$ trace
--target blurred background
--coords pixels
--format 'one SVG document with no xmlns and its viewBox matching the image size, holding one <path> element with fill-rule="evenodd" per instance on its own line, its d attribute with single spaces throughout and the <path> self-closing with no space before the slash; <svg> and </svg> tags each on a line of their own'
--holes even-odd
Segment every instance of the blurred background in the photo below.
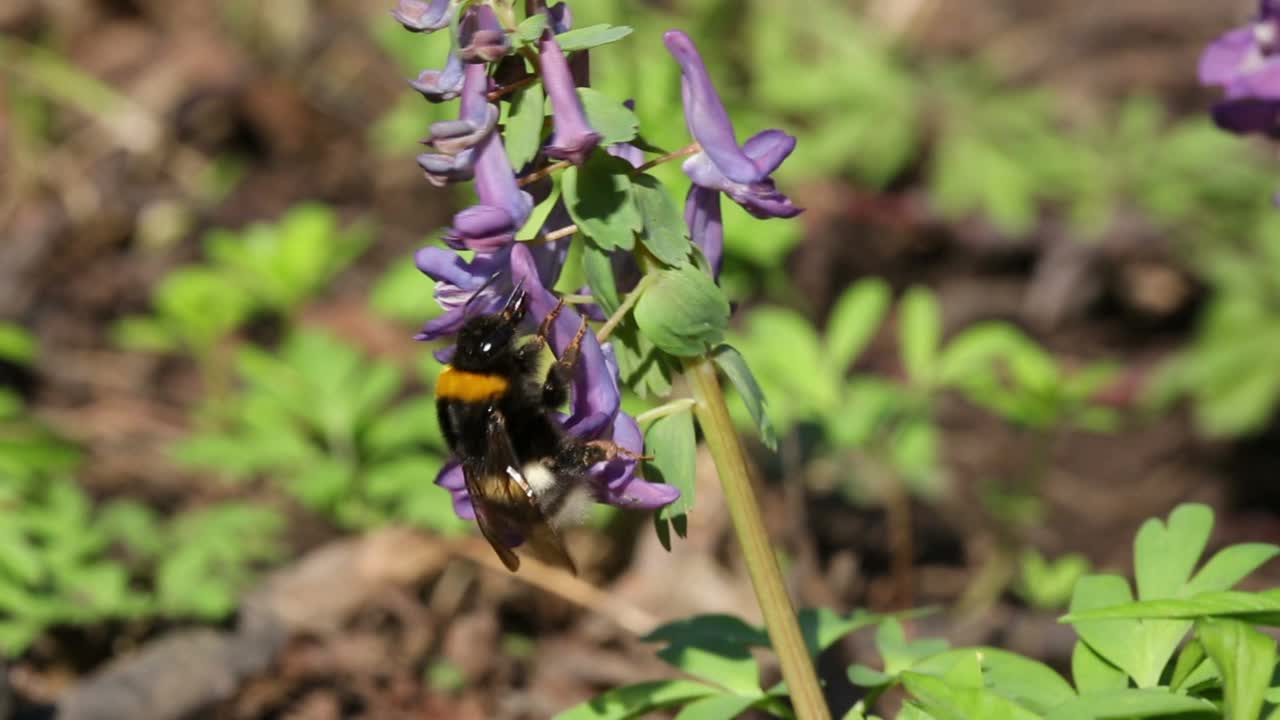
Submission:
<svg viewBox="0 0 1280 720">
<path fill-rule="evenodd" d="M 457 111 L 425 102 L 405 81 L 443 62 L 448 37 L 406 34 L 381 4 L 349 0 L 7 0 L 0 5 L 0 651 L 0 716 L 61 717 L 216 718 L 544 718 L 605 688 L 673 674 L 638 638 L 660 623 L 704 611 L 759 618 L 709 463 L 703 456 L 687 538 L 664 550 L 647 517 L 600 512 L 568 539 L 584 575 L 573 583 L 531 568 L 510 576 L 431 482 L 444 459 L 430 389 L 439 366 L 411 336 L 435 311 L 431 285 L 411 259 L 467 201 L 468 188 L 433 189 L 412 160 L 429 123 Z M 1217 132 L 1206 118 L 1214 94 L 1196 86 L 1195 63 L 1204 44 L 1250 17 L 1252 1 L 813 0 L 596 0 L 573 4 L 577 23 L 632 24 L 635 34 L 592 54 L 593 83 L 615 98 L 634 98 L 645 138 L 668 150 L 686 145 L 677 68 L 660 45 L 661 31 L 680 26 L 698 42 L 742 135 L 780 126 L 801 139 L 777 181 L 807 212 L 795 221 L 753 221 L 728 204 L 725 285 L 737 305 L 733 336 L 765 388 L 780 445 L 769 453 L 741 418 L 771 529 L 799 605 L 888 610 L 932 604 L 950 611 L 917 621 L 960 642 L 1000 644 L 1063 666 L 1074 637 L 1055 622 L 1076 577 L 1094 567 L 1130 571 L 1129 542 L 1141 521 L 1191 499 L 1215 506 L 1221 519 L 1213 542 L 1279 541 L 1280 215 L 1272 205 L 1278 163 L 1268 146 Z M 834 697 L 856 698 L 842 671 L 861 650 L 856 638 L 830 651 Z M 683 189 L 678 166 L 656 171 Z"/>
</svg>

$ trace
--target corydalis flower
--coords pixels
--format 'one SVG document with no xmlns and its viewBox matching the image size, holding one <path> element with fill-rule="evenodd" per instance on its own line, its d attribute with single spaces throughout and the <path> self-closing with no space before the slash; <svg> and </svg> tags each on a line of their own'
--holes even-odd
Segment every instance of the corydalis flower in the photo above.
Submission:
<svg viewBox="0 0 1280 720">
<path fill-rule="evenodd" d="M 429 174 L 439 171 L 430 162 L 447 163 L 440 158 L 454 157 L 455 166 L 445 166 L 438 176 L 449 180 L 450 172 L 456 177 L 468 168 L 458 167 L 465 161 L 473 171 L 480 203 L 455 214 L 452 226 L 445 234 L 444 240 L 455 249 L 469 249 L 481 252 L 494 252 L 513 242 L 516 233 L 529 217 L 533 207 L 532 198 L 518 187 L 499 134 L 491 129 L 472 138 L 478 143 L 455 156 L 435 155 L 429 162 L 420 157 L 419 162 Z M 463 94 L 465 103 L 469 97 L 482 105 L 486 124 L 494 111 L 483 96 L 489 87 L 485 65 L 467 65 Z M 478 123 L 481 113 L 472 112 L 471 122 Z"/>
<path fill-rule="evenodd" d="M 422 71 L 414 81 L 410 81 L 409 85 L 419 92 L 430 102 L 437 103 L 455 99 L 460 95 L 464 82 L 463 63 L 456 53 L 451 50 L 444 68 L 440 70 L 430 69 Z"/>
<path fill-rule="evenodd" d="M 757 218 L 792 217 L 802 211 L 778 190 L 770 176 L 794 149 L 795 138 L 779 130 L 765 130 L 752 137 L 739 148 L 733 126 L 696 48 L 688 36 L 680 31 L 669 31 L 664 36 L 664 44 L 682 67 L 682 96 L 686 121 L 691 134 L 702 150 L 685 161 L 683 170 L 697 186 L 726 194 Z"/>
<path fill-rule="evenodd" d="M 397 8 L 391 11 L 392 16 L 407 29 L 413 32 L 432 32 L 448 26 L 452 17 L 450 0 L 399 0 Z"/>
<path fill-rule="evenodd" d="M 580 166 L 601 140 L 601 135 L 591 128 L 582 105 L 568 61 L 551 31 L 545 30 L 539 42 L 539 63 L 544 86 L 551 103 L 554 130 L 551 141 L 545 151 L 549 157 L 566 160 Z"/>
<path fill-rule="evenodd" d="M 472 178 L 476 146 L 483 142 L 492 134 L 498 119 L 498 108 L 487 101 L 488 79 L 483 65 L 471 65 L 466 68 L 458 119 L 433 123 L 430 129 L 430 137 L 423 142 L 439 152 L 419 155 L 417 160 L 431 183 L 441 187 L 449 182 Z"/>
<path fill-rule="evenodd" d="M 1201 84 L 1221 86 L 1225 90 L 1226 98 L 1214 105 L 1213 114 L 1216 123 L 1225 130 L 1238 133 L 1261 132 L 1280 139 L 1280 3 L 1275 0 L 1262 0 L 1258 18 L 1254 23 L 1228 32 L 1208 46 L 1200 59 L 1199 74 Z"/>
<path fill-rule="evenodd" d="M 457 54 L 464 62 L 485 63 L 496 62 L 506 55 L 510 48 L 509 40 L 492 8 L 487 5 L 477 5 L 468 10 L 460 22 Z"/>
<path fill-rule="evenodd" d="M 635 419 L 620 411 L 620 392 L 617 377 L 617 368 L 607 349 L 599 344 L 590 332 L 583 338 L 570 387 L 570 415 L 559 420 L 566 431 L 583 440 L 607 439 L 638 455 L 643 449 L 643 439 Z M 621 507 L 636 509 L 651 509 L 667 505 L 679 497 L 679 489 L 669 485 L 650 483 L 636 476 L 636 459 L 620 457 L 592 467 L 588 479 L 597 501 Z M 527 294 L 530 317 L 536 325 L 558 305 L 558 300 L 544 285 L 538 261 L 525 245 L 515 245 L 510 250 L 511 278 Z M 548 342 L 556 356 L 562 355 L 580 327 L 581 318 L 570 306 L 561 308 L 549 331 Z M 467 494 L 460 466 L 451 462 L 440 473 L 436 482 L 452 493 L 456 512 L 463 518 L 474 518 L 474 512 Z"/>
</svg>

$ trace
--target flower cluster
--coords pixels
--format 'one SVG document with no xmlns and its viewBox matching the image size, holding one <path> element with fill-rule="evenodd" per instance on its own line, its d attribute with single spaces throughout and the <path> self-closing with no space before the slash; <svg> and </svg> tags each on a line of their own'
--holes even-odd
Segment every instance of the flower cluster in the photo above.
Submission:
<svg viewBox="0 0 1280 720">
<path fill-rule="evenodd" d="M 431 32 L 448 28 L 454 35 L 450 54 L 442 69 L 424 71 L 410 84 L 432 103 L 460 99 L 457 119 L 434 123 L 417 162 L 433 185 L 474 180 L 478 203 L 457 213 L 444 235 L 445 247 L 425 247 L 416 256 L 417 267 L 436 282 L 436 299 L 446 312 L 423 327 L 418 340 L 441 340 L 455 335 L 471 315 L 495 312 L 516 286 L 528 295 L 528 322 L 537 326 L 559 302 L 553 291 L 568 253 L 574 224 L 563 200 L 557 200 L 542 223 L 537 242 L 516 241 L 537 206 L 548 198 L 550 182 L 539 182 L 554 160 L 580 166 L 599 148 L 640 167 L 645 156 L 638 147 L 621 143 L 601 148 L 602 134 L 593 128 L 577 88 L 588 85 L 587 50 L 566 53 L 556 38 L 570 29 L 573 18 L 563 3 L 547 8 L 531 2 L 531 12 L 546 14 L 545 28 L 536 40 L 516 49 L 515 27 L 504 27 L 493 7 L 483 1 L 463 5 L 453 0 L 401 0 L 392 15 L 411 32 Z M 718 271 L 724 247 L 719 198 L 723 193 L 758 217 L 790 217 L 800 212 L 775 186 L 770 176 L 794 147 L 795 139 L 778 130 L 764 130 L 739 147 L 731 124 L 695 46 L 685 34 L 673 31 L 666 35 L 666 44 L 682 69 L 686 121 L 700 148 L 683 166 L 693 184 L 685 206 L 690 235 Z M 639 456 L 644 442 L 636 420 L 621 410 L 618 370 L 611 347 L 586 334 L 571 383 L 571 412 L 560 420 L 567 431 L 586 440 L 607 439 Z M 529 69 L 535 71 L 550 103 L 552 127 L 534 160 L 522 169 L 510 166 L 493 98 L 503 98 L 530 81 Z M 674 502 L 680 492 L 672 486 L 647 482 L 637 475 L 634 458 L 619 458 L 592 468 L 593 489 L 599 501 L 622 507 L 653 509 Z M 581 322 L 580 314 L 568 305 L 556 316 L 547 340 L 557 356 L 569 345 Z M 452 492 L 458 514 L 474 517 L 459 464 L 450 463 L 436 481 Z M 445 348 L 436 357 L 448 362 L 453 348 Z M 625 255 L 614 266 L 627 267 Z M 619 288 L 630 285 L 619 276 Z"/>
<path fill-rule="evenodd" d="M 1226 96 L 1213 107 L 1213 118 L 1222 129 L 1238 133 L 1261 133 L 1280 139 L 1280 0 L 1261 0 L 1258 18 L 1249 25 L 1229 31 L 1211 44 L 1202 55 L 1199 66 L 1199 76 L 1202 84 L 1223 87 Z"/>
</svg>

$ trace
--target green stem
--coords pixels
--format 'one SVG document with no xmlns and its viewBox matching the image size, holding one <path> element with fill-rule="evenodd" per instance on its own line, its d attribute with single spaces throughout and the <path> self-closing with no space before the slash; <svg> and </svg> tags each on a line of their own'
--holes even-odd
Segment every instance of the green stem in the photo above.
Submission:
<svg viewBox="0 0 1280 720">
<path fill-rule="evenodd" d="M 638 301 L 645 290 L 655 280 L 656 274 L 646 273 L 626 297 L 614 313 L 606 320 L 597 333 L 597 339 L 599 343 L 604 343 Z"/>
<path fill-rule="evenodd" d="M 696 404 L 696 401 L 690 398 L 680 398 L 650 409 L 635 416 L 637 424 L 643 425 L 648 422 L 689 410 Z"/>
<path fill-rule="evenodd" d="M 799 720 L 830 720 L 831 715 L 823 696 L 778 565 L 752 488 L 742 447 L 730 418 L 714 364 L 707 356 L 686 360 L 685 373 L 697 403 L 694 410 L 720 477 L 728 507 L 772 645 L 779 660 Z"/>
</svg>

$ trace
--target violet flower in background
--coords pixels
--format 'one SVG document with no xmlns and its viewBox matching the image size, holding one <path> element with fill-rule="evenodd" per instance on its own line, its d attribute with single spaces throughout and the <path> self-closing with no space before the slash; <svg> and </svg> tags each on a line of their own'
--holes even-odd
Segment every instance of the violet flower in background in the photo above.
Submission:
<svg viewBox="0 0 1280 720">
<path fill-rule="evenodd" d="M 1215 121 L 1222 129 L 1237 133 L 1264 133 L 1280 139 L 1280 3 L 1275 0 L 1261 0 L 1258 19 L 1254 23 L 1228 32 L 1209 45 L 1200 58 L 1199 75 L 1202 84 L 1223 87 L 1226 97 L 1215 105 L 1212 112 Z"/>
<path fill-rule="evenodd" d="M 452 18 L 451 0 L 399 0 L 397 7 L 391 11 L 392 16 L 410 32 L 423 32 L 430 33 L 448 26 Z"/>
<path fill-rule="evenodd" d="M 439 70 L 431 69 L 421 71 L 416 80 L 410 81 L 409 85 L 423 95 L 429 102 L 438 103 L 454 99 L 460 96 L 464 83 L 463 63 L 456 53 L 451 50 L 444 68 Z"/>
<path fill-rule="evenodd" d="M 580 166 L 599 143 L 601 135 L 592 129 L 587 120 L 568 61 L 551 31 L 545 30 L 539 42 L 539 63 L 544 87 L 550 99 L 554 129 L 551 140 L 545 150 L 547 156 L 568 161 Z"/>
<path fill-rule="evenodd" d="M 497 17 L 492 8 L 487 5 L 476 5 L 467 10 L 460 22 L 457 55 L 466 63 L 489 63 L 499 61 L 510 49 L 510 42 Z"/>
<path fill-rule="evenodd" d="M 686 160 L 682 168 L 696 186 L 725 193 L 756 218 L 790 218 L 802 212 L 775 185 L 770 176 L 794 149 L 795 138 L 780 130 L 766 130 L 756 134 L 739 148 L 732 124 L 697 50 L 690 38 L 682 31 L 669 31 L 663 35 L 665 44 L 682 68 L 682 96 L 686 120 L 691 134 L 701 147 L 701 151 Z"/>
</svg>

